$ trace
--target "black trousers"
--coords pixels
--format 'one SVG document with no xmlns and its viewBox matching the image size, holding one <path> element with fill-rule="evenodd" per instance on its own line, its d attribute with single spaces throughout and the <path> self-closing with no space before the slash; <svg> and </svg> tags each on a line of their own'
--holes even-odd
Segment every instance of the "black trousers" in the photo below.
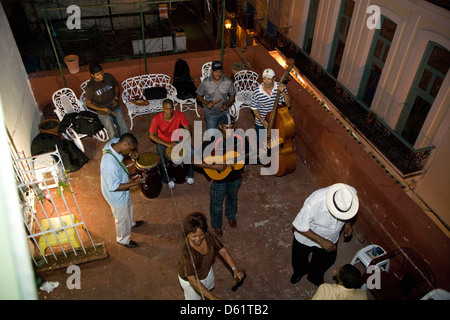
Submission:
<svg viewBox="0 0 450 320">
<path fill-rule="evenodd" d="M 324 273 L 333 265 L 336 260 L 337 254 L 337 250 L 328 253 L 324 248 L 306 246 L 297 241 L 294 236 L 292 248 L 292 264 L 294 275 L 301 276 L 308 274 L 307 280 L 318 286 L 324 282 Z M 309 256 L 312 252 L 311 258 L 309 261 Z"/>
</svg>

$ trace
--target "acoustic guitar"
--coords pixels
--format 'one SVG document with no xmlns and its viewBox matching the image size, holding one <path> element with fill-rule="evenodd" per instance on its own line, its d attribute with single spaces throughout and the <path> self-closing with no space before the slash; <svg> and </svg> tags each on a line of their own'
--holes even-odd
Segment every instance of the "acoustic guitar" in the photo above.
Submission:
<svg viewBox="0 0 450 320">
<path fill-rule="evenodd" d="M 238 152 L 234 151 L 228 151 L 225 155 L 221 156 L 211 156 L 204 158 L 204 162 L 208 164 L 221 164 L 229 162 L 233 159 L 233 163 L 228 165 L 224 170 L 220 171 L 213 169 L 208 168 L 204 168 L 205 173 L 213 180 L 221 180 L 227 177 L 231 171 L 235 170 L 239 170 L 243 168 L 245 162 L 239 154 Z"/>
<path fill-rule="evenodd" d="M 216 180 L 222 180 L 228 176 L 231 171 L 235 170 L 239 170 L 243 168 L 245 163 L 245 159 L 259 154 L 261 151 L 266 152 L 268 151 L 263 147 L 256 151 L 245 155 L 241 155 L 235 151 L 228 151 L 225 155 L 221 156 L 210 156 L 206 157 L 203 161 L 208 164 L 218 164 L 229 163 L 233 159 L 233 164 L 228 164 L 224 170 L 220 171 L 213 169 L 207 168 L 203 168 L 205 172 L 211 179 Z M 283 143 L 283 139 L 279 138 L 278 140 L 271 139 L 268 143 L 269 148 L 273 148 Z"/>
</svg>

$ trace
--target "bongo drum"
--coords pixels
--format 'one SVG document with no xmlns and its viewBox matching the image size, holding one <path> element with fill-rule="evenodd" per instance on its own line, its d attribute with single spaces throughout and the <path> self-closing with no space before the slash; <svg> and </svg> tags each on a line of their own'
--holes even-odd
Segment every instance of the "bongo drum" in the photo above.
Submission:
<svg viewBox="0 0 450 320">
<path fill-rule="evenodd" d="M 160 158 L 158 154 L 151 152 L 145 152 L 140 154 L 135 164 L 136 170 L 138 174 L 146 173 L 147 177 L 145 181 L 140 183 L 139 187 L 142 193 L 148 198 L 156 198 L 160 194 L 162 187 L 162 178 L 159 169 Z"/>
<path fill-rule="evenodd" d="M 175 183 L 180 184 L 184 183 L 186 178 L 188 174 L 189 167 L 183 163 L 182 158 L 183 160 L 183 149 L 181 149 L 179 154 L 172 154 L 173 147 L 168 147 L 166 150 L 166 156 L 168 160 L 169 164 L 167 169 L 169 175 Z"/>
</svg>

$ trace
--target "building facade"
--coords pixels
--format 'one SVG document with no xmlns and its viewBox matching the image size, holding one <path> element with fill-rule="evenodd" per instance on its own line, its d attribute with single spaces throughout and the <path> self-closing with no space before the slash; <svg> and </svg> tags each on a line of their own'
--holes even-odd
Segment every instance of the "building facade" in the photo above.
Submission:
<svg viewBox="0 0 450 320">
<path fill-rule="evenodd" d="M 249 0 L 240 2 L 241 9 L 252 15 L 253 20 L 267 30 L 268 34 L 279 32 L 285 36 L 355 97 L 357 101 L 390 130 L 413 153 L 422 150 L 430 150 L 428 158 L 421 169 L 415 172 L 404 173 L 380 153 L 379 158 L 403 185 L 407 193 L 418 202 L 429 215 L 448 232 L 450 223 L 450 204 L 448 191 L 450 187 L 450 171 L 447 165 L 450 153 L 450 76 L 448 72 L 450 63 L 450 11 L 442 5 L 420 0 L 389 1 L 385 0 L 303 0 L 275 1 Z"/>
</svg>

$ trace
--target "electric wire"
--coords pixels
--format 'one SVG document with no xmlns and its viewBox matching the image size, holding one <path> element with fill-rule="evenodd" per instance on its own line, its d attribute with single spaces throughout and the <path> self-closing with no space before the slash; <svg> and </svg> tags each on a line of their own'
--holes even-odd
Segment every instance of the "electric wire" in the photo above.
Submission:
<svg viewBox="0 0 450 320">
<path fill-rule="evenodd" d="M 172 200 L 174 204 L 176 215 L 179 223 L 180 223 L 182 231 L 184 241 L 185 241 L 191 260 L 192 265 L 194 269 L 196 278 L 202 299 L 203 300 L 205 300 L 201 284 L 195 264 L 188 239 L 188 235 L 186 235 L 183 226 L 183 219 L 181 218 L 177 202 L 175 196 L 173 192 L 173 188 L 168 187 L 171 194 Z M 168 173 L 166 162 L 161 159 L 163 169 L 168 179 L 168 183 L 170 183 L 170 177 Z M 160 144 L 156 144 L 160 154 L 163 155 Z"/>
</svg>

